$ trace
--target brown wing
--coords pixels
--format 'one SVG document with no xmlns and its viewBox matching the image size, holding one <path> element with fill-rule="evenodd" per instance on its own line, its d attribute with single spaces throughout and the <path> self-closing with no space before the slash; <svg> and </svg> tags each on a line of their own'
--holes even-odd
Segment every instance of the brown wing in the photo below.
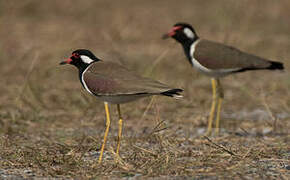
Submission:
<svg viewBox="0 0 290 180">
<path fill-rule="evenodd" d="M 194 54 L 195 59 L 202 65 L 209 69 L 217 70 L 220 69 L 260 69 L 267 68 L 271 63 L 267 60 L 254 55 L 249 54 L 241 51 L 233 47 L 210 41 L 206 40 L 200 40 L 200 41 L 196 46 Z"/>
<path fill-rule="evenodd" d="M 111 62 L 100 61 L 91 65 L 84 75 L 84 80 L 89 90 L 95 94 L 100 95 L 107 95 L 142 94 L 158 94 L 167 91 L 172 89 L 166 85 L 154 80 L 147 78 L 142 77 L 130 71 L 125 67 L 115 63 Z"/>
</svg>

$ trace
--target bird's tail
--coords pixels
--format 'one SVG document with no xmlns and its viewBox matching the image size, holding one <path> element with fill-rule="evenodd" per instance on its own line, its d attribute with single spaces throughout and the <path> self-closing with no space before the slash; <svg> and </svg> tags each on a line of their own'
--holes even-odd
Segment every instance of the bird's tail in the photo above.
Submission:
<svg viewBox="0 0 290 180">
<path fill-rule="evenodd" d="M 284 68 L 284 67 L 283 63 L 278 62 L 274 61 L 268 61 L 272 64 L 266 69 L 274 70 L 278 69 L 279 70 L 283 70 Z"/>
<path fill-rule="evenodd" d="M 180 93 L 184 90 L 181 89 L 173 89 L 160 93 L 163 95 L 172 97 L 176 99 L 179 99 L 183 97 Z"/>
</svg>

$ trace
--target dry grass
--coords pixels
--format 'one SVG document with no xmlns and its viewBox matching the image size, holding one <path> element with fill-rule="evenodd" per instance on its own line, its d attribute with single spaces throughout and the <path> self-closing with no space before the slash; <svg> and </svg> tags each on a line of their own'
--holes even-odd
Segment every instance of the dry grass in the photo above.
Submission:
<svg viewBox="0 0 290 180">
<path fill-rule="evenodd" d="M 290 76 L 288 71 L 290 55 L 289 17 L 290 2 L 286 0 L 276 1 L 267 0 L 219 1 L 137 1 L 108 2 L 104 1 L 34 1 L 30 0 L 12 1 L 0 1 L 0 36 L 0 73 L 1 77 L 0 98 L 0 178 L 58 177 L 63 178 L 96 178 L 105 176 L 109 178 L 143 178 L 157 177 L 165 179 L 181 179 L 193 177 L 203 179 L 225 178 L 248 179 L 256 178 L 265 179 L 290 179 L 290 138 L 289 134 L 290 122 Z M 139 73 L 186 90 L 184 99 L 179 101 L 163 97 L 155 98 L 151 108 L 146 109 L 151 99 L 145 99 L 122 106 L 125 121 L 124 136 L 121 146 L 121 159 L 116 159 L 114 153 L 117 131 L 117 116 L 116 107 L 111 106 L 113 123 L 107 145 L 104 164 L 96 165 L 105 125 L 103 104 L 87 94 L 80 86 L 76 70 L 72 67 L 59 67 L 58 62 L 69 55 L 75 48 L 88 48 L 104 59 L 118 60 Z M 222 134 L 217 137 L 203 137 L 210 105 L 210 82 L 208 78 L 195 72 L 188 66 L 180 46 L 172 41 L 164 41 L 160 38 L 177 20 L 192 23 L 201 37 L 233 45 L 255 54 L 284 62 L 286 69 L 285 73 L 263 71 L 246 73 L 224 78 L 223 83 L 225 90 L 225 101 L 222 114 Z"/>
</svg>

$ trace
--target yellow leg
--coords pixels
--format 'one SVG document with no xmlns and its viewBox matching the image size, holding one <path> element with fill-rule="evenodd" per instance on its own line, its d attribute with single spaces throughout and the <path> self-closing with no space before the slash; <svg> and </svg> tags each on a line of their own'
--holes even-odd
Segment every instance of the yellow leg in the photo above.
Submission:
<svg viewBox="0 0 290 180">
<path fill-rule="evenodd" d="M 217 78 L 216 82 L 217 80 L 217 86 L 218 102 L 217 109 L 216 120 L 216 124 L 215 133 L 218 134 L 219 132 L 220 117 L 221 107 L 222 101 L 224 97 L 223 90 L 222 86 L 219 80 Z"/>
<path fill-rule="evenodd" d="M 106 102 L 103 104 L 105 105 L 106 117 L 106 128 L 103 142 L 100 155 L 99 158 L 99 162 L 98 160 L 99 164 L 103 161 L 102 160 L 103 154 L 105 146 L 107 139 L 108 134 L 110 126 L 110 116 L 109 112 L 108 103 Z"/>
<path fill-rule="evenodd" d="M 119 155 L 120 146 L 122 134 L 122 126 L 123 122 L 121 114 L 120 106 L 118 103 L 117 106 L 119 117 L 119 125 L 118 140 L 117 145 L 116 154 Z"/>
<path fill-rule="evenodd" d="M 214 116 L 216 104 L 216 81 L 213 77 L 211 80 L 212 84 L 213 96 L 213 100 L 212 102 L 210 114 L 208 122 L 208 126 L 207 130 L 206 135 L 209 135 L 211 133 L 212 127 L 212 123 Z"/>
<path fill-rule="evenodd" d="M 219 132 L 219 127 L 220 119 L 221 105 L 223 99 L 221 98 L 219 98 L 218 102 L 217 111 L 216 122 L 216 126 L 215 133 L 218 134 Z"/>
</svg>

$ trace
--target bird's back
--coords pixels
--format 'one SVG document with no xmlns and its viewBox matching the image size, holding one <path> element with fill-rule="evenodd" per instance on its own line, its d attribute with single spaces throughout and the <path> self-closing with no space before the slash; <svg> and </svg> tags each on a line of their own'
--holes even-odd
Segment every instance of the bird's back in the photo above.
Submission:
<svg viewBox="0 0 290 180">
<path fill-rule="evenodd" d="M 230 69 L 237 70 L 241 70 L 245 68 L 252 68 L 261 69 L 266 68 L 270 65 L 269 61 L 260 57 L 247 53 L 244 52 L 236 48 L 219 43 L 203 39 L 199 41 L 199 42 L 196 46 L 195 52 L 194 53 L 194 57 L 198 60 L 200 64 L 207 68 L 214 70 Z"/>
<path fill-rule="evenodd" d="M 172 89 L 164 84 L 149 78 L 142 77 L 133 72 L 129 70 L 125 67 L 116 63 L 108 61 L 100 61 L 94 63 L 89 66 L 84 76 L 84 80 L 89 88 L 94 94 L 101 95 L 139 94 L 145 93 L 156 94 Z"/>
</svg>

